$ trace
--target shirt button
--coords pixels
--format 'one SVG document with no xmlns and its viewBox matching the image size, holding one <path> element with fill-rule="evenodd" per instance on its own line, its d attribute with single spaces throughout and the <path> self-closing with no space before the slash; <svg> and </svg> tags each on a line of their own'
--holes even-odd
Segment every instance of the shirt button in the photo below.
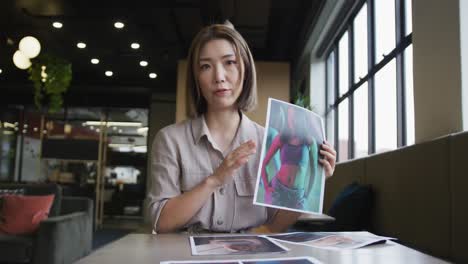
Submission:
<svg viewBox="0 0 468 264">
<path fill-rule="evenodd" d="M 218 221 L 217 219 L 217 224 L 220 225 L 224 224 L 223 223 L 223 221 L 219 219 Z"/>
<path fill-rule="evenodd" d="M 223 195 L 224 195 L 224 188 L 220 188 L 219 191 L 220 194 Z"/>
</svg>

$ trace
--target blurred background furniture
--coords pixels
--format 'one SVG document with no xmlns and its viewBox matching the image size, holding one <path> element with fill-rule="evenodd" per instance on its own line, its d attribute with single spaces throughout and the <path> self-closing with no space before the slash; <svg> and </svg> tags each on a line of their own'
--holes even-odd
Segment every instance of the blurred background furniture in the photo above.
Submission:
<svg viewBox="0 0 468 264">
<path fill-rule="evenodd" d="M 91 199 L 80 197 L 70 197 L 62 196 L 62 190 L 60 186 L 56 184 L 14 184 L 0 183 L 0 190 L 17 190 L 25 195 L 42 195 L 55 194 L 54 200 L 50 212 L 49 217 L 41 222 L 37 231 L 30 235 L 16 235 L 0 234 L 0 263 L 34 263 L 61 264 L 72 263 L 82 257 L 89 254 L 92 248 L 93 224 L 93 203 Z"/>
<path fill-rule="evenodd" d="M 422 143 L 341 163 L 336 166 L 335 175 L 326 182 L 324 204 L 324 210 L 330 209 L 346 187 L 353 182 L 358 182 L 362 185 L 371 185 L 374 195 L 369 227 L 368 231 L 380 235 L 399 238 L 399 242 L 432 255 L 458 263 L 468 263 L 468 253 L 466 246 L 468 214 L 466 198 L 468 164 L 467 160 L 468 150 L 468 132 L 462 132 L 441 137 Z M 338 222 L 339 216 L 335 216 Z"/>
<path fill-rule="evenodd" d="M 301 231 L 308 231 L 312 232 L 319 231 L 367 231 L 371 230 L 371 219 L 374 201 L 374 194 L 371 185 L 363 184 L 362 185 L 355 181 L 344 187 L 336 197 L 328 210 L 326 216 L 329 218 L 317 219 L 313 219 L 306 221 L 300 219 L 294 226 L 294 229 Z"/>
</svg>

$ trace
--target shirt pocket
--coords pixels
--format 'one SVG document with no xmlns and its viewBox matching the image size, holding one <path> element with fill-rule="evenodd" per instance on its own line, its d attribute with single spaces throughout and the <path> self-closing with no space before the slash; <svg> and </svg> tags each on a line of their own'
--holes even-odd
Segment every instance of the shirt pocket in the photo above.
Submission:
<svg viewBox="0 0 468 264">
<path fill-rule="evenodd" d="M 251 196 L 253 197 L 254 195 L 256 183 L 256 179 L 254 178 L 249 178 L 241 179 L 237 177 L 234 180 L 237 193 L 238 196 Z"/>
</svg>

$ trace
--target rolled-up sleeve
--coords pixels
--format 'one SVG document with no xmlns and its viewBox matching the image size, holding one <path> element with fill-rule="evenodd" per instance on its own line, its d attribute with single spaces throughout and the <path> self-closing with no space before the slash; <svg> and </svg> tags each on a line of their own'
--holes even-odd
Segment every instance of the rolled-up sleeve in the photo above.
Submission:
<svg viewBox="0 0 468 264">
<path fill-rule="evenodd" d="M 153 142 L 151 150 L 151 154 L 150 187 L 148 194 L 148 205 L 149 213 L 151 216 L 153 227 L 153 231 L 157 231 L 157 224 L 163 208 L 168 200 L 181 194 L 180 185 L 180 169 L 178 160 L 179 158 L 176 141 L 173 137 L 171 137 L 170 129 L 165 128 L 158 132 Z"/>
</svg>

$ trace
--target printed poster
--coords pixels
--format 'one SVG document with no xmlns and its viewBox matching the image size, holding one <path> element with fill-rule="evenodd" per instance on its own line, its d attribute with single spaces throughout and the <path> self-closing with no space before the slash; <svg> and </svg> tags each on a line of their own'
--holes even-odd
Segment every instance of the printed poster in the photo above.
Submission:
<svg viewBox="0 0 468 264">
<path fill-rule="evenodd" d="M 285 102 L 269 98 L 267 114 L 267 120 L 263 142 L 254 200 L 254 204 L 306 213 L 322 214 L 325 176 L 323 167 L 319 162 L 319 155 L 320 145 L 325 141 L 325 136 L 322 118 L 310 110 Z"/>
</svg>

